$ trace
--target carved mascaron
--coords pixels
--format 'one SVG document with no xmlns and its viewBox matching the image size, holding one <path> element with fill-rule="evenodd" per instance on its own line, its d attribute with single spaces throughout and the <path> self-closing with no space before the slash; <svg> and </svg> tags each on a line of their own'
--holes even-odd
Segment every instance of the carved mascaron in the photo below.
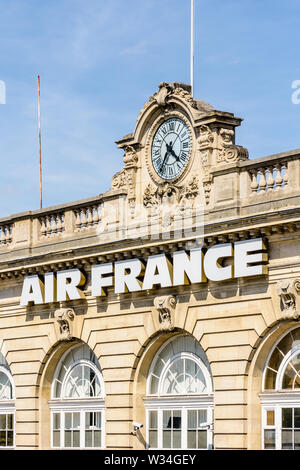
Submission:
<svg viewBox="0 0 300 470">
<path fill-rule="evenodd" d="M 286 280 L 282 280 L 277 282 L 276 288 L 277 292 L 280 297 L 280 305 L 282 312 L 282 318 L 285 320 L 299 320 L 300 314 L 299 291 L 300 293 L 300 279 L 296 279 L 292 280 L 288 279 Z"/>
</svg>

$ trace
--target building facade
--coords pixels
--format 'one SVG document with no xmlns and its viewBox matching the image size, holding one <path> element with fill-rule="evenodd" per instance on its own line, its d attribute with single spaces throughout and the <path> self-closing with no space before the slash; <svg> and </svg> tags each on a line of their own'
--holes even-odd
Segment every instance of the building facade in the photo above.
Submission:
<svg viewBox="0 0 300 470">
<path fill-rule="evenodd" d="M 235 129 L 243 120 L 192 97 L 188 84 L 162 83 L 140 112 L 134 131 L 116 143 L 123 152 L 124 165 L 113 178 L 110 191 L 95 197 L 49 208 L 14 215 L 0 220 L 0 447 L 22 449 L 79 448 L 150 449 L 281 449 L 300 448 L 300 150 L 249 160 L 247 149 L 235 144 Z"/>
</svg>

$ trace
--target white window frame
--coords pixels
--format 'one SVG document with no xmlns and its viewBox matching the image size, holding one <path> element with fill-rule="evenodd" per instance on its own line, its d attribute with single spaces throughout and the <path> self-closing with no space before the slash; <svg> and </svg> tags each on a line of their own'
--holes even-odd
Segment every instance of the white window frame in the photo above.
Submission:
<svg viewBox="0 0 300 470">
<path fill-rule="evenodd" d="M 80 345 L 76 344 L 65 352 L 62 356 L 55 370 L 52 382 L 51 391 L 51 400 L 49 401 L 49 405 L 51 416 L 51 448 L 56 449 L 101 449 L 105 448 L 105 396 L 104 381 L 102 373 L 95 363 L 87 359 L 79 359 L 71 362 L 64 375 L 61 384 L 60 397 L 55 397 L 56 391 L 57 381 L 62 367 L 64 367 L 64 362 L 71 349 L 76 349 Z M 73 368 L 81 364 L 86 365 L 92 369 L 99 379 L 101 390 L 101 395 L 98 397 L 82 398 L 69 398 L 65 397 L 65 389 L 68 377 Z M 84 416 L 86 412 L 97 412 L 101 412 L 101 447 L 85 447 L 84 442 L 85 421 Z M 65 415 L 68 412 L 80 413 L 80 447 L 64 447 Z M 60 413 L 60 447 L 54 447 L 53 444 L 53 422 L 55 413 Z"/>
<path fill-rule="evenodd" d="M 12 397 L 10 400 L 4 399 L 6 400 L 0 400 L 0 415 L 6 415 L 10 414 L 13 415 L 13 445 L 11 446 L 0 446 L 0 450 L 9 449 L 14 449 L 15 447 L 15 428 L 16 424 L 15 415 L 15 390 L 13 378 L 9 370 L 5 367 L 1 365 L 0 366 L 0 372 L 4 373 L 8 378 L 10 382 L 12 389 Z"/>
<path fill-rule="evenodd" d="M 79 401 L 71 400 L 59 402 L 52 400 L 49 404 L 51 412 L 51 448 L 56 449 L 94 449 L 101 449 L 105 448 L 105 402 L 99 403 L 99 399 L 92 399 L 85 401 L 80 399 Z M 101 447 L 85 447 L 85 412 L 101 412 Z M 65 416 L 66 413 L 80 413 L 80 447 L 68 447 L 64 446 Z M 53 446 L 54 416 L 55 412 L 56 413 L 60 414 L 60 446 Z"/>
<path fill-rule="evenodd" d="M 197 449 L 200 450 L 207 450 L 212 449 L 213 443 L 213 395 L 208 396 L 194 397 L 185 396 L 181 398 L 177 397 L 176 399 L 167 397 L 159 399 L 155 399 L 145 398 L 144 401 L 146 409 L 146 438 L 147 448 L 149 448 L 149 411 L 158 411 L 158 420 L 157 424 L 158 436 L 158 446 L 150 449 L 163 449 L 163 411 L 168 410 L 181 411 L 181 447 L 176 450 L 182 450 L 187 449 L 187 414 L 188 410 L 207 410 L 207 421 L 208 425 L 207 434 L 207 449 Z"/>
</svg>

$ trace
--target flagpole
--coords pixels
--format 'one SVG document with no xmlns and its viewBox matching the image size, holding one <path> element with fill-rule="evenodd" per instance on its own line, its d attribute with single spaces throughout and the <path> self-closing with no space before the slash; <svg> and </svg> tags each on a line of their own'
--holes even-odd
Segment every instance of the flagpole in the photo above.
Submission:
<svg viewBox="0 0 300 470">
<path fill-rule="evenodd" d="M 39 161 L 40 181 L 40 207 L 42 210 L 42 172 L 41 153 L 41 131 L 40 112 L 40 77 L 38 74 L 38 116 L 39 136 Z"/>
<path fill-rule="evenodd" d="M 190 65 L 190 71 L 191 89 L 191 93 L 193 97 L 194 85 L 194 0 L 191 0 L 191 36 Z"/>
</svg>

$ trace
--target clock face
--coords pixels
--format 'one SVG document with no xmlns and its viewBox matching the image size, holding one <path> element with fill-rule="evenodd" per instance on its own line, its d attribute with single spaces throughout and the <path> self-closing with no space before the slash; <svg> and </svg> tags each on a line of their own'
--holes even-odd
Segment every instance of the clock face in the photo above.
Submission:
<svg viewBox="0 0 300 470">
<path fill-rule="evenodd" d="M 162 123 L 155 134 L 152 145 L 152 163 L 155 171 L 162 179 L 171 180 L 179 176 L 184 170 L 188 163 L 190 157 L 191 141 L 191 135 L 188 125 L 182 120 L 176 117 L 173 117 Z"/>
</svg>

